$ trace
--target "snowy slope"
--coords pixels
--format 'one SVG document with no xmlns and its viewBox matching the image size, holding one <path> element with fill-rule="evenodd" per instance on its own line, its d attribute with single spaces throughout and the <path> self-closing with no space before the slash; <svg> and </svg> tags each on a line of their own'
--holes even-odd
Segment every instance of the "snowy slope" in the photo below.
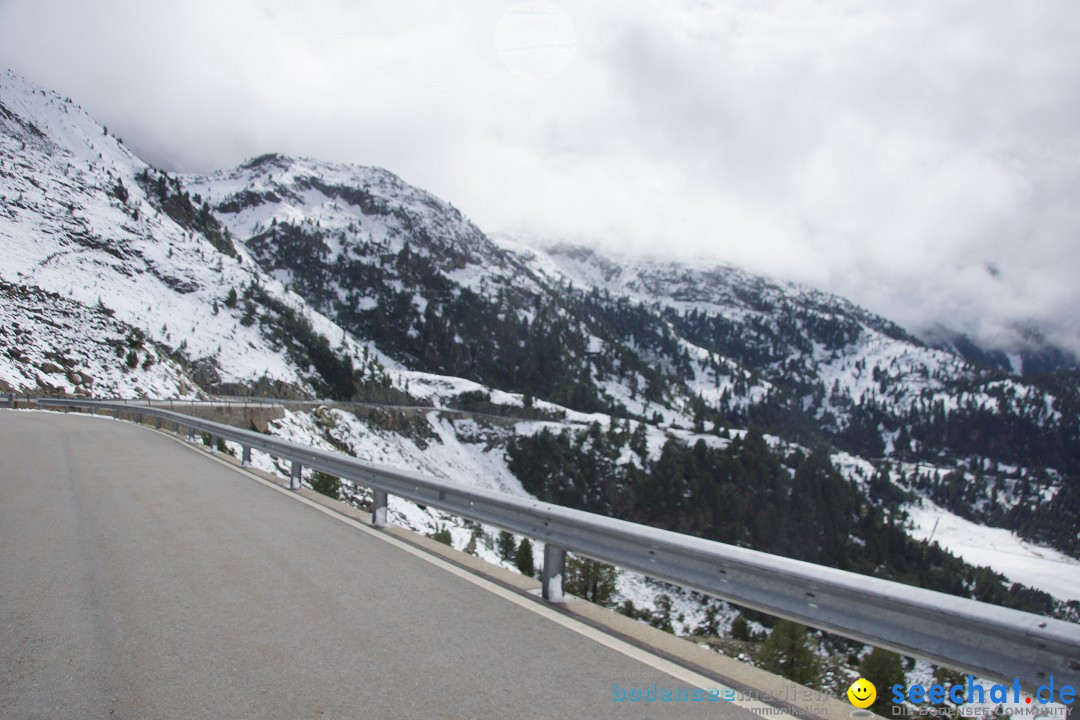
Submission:
<svg viewBox="0 0 1080 720">
<path fill-rule="evenodd" d="M 849 334 L 841 346 L 828 347 L 814 340 L 814 332 L 805 326 L 797 328 L 798 339 L 808 341 L 803 348 L 796 345 L 777 348 L 786 368 L 793 359 L 804 365 L 798 371 L 849 398 L 874 400 L 882 396 L 878 382 L 873 379 L 875 367 L 888 372 L 903 385 L 903 398 L 888 398 L 897 409 L 905 409 L 926 390 L 940 391 L 944 385 L 938 378 L 971 378 L 971 367 L 956 355 L 926 347 L 901 329 L 843 299 L 800 284 L 753 275 L 733 266 L 710 264 L 694 266 L 635 257 L 606 257 L 590 249 L 562 244 L 527 246 L 514 238 L 498 237 L 500 244 L 527 256 L 531 267 L 547 277 L 564 278 L 584 288 L 594 288 L 644 304 L 657 304 L 676 313 L 698 312 L 742 326 L 771 328 L 793 307 L 821 320 L 842 323 Z M 733 373 L 764 368 L 742 368 L 738 358 L 722 357 L 723 365 Z M 757 399 L 769 392 L 770 383 L 758 379 Z M 711 352 L 686 341 L 693 354 L 706 355 Z M 700 378 L 691 386 L 707 392 L 708 379 Z M 825 402 L 818 415 L 838 409 Z"/>
<path fill-rule="evenodd" d="M 209 201 L 235 237 L 249 241 L 281 223 L 316 228 L 323 245 L 316 250 L 325 261 L 342 256 L 351 256 L 375 262 L 378 255 L 396 255 L 406 245 L 435 261 L 440 271 L 459 285 L 483 293 L 487 284 L 514 278 L 506 256 L 480 230 L 451 205 L 409 184 L 382 168 L 345 165 L 279 155 L 263 155 L 234 169 L 205 176 L 185 176 L 185 187 Z M 280 276 L 287 280 L 294 274 L 284 267 Z M 328 277 L 329 284 L 336 285 L 339 279 Z"/>
<path fill-rule="evenodd" d="M 1046 591 L 1057 598 L 1065 600 L 1080 600 L 1080 561 L 1060 552 L 1026 542 L 1004 529 L 991 528 L 968 521 L 941 509 L 928 499 L 906 508 L 912 527 L 912 537 L 935 542 L 974 565 L 992 567 L 1013 581 Z"/>
<path fill-rule="evenodd" d="M 115 319 L 108 308 L 86 306 L 58 294 L 0 281 L 0 391 L 9 392 L 34 388 L 41 391 L 74 395 L 110 394 L 180 398 L 197 396 L 197 391 L 183 369 L 158 346 L 145 340 L 138 329 Z"/>
<path fill-rule="evenodd" d="M 151 342 L 195 360 L 212 358 L 224 382 L 250 383 L 260 378 L 304 388 L 307 384 L 304 368 L 295 367 L 258 325 L 244 325 L 240 309 L 225 306 L 226 294 L 257 282 L 297 309 L 303 303 L 283 292 L 281 286 L 265 276 L 240 247 L 232 256 L 215 248 L 203 233 L 177 223 L 139 177 L 166 180 L 131 153 L 71 101 L 35 87 L 9 71 L 0 76 L 0 242 L 5 250 L 0 278 L 15 285 L 55 293 L 84 308 L 106 307 L 116 322 L 139 329 Z M 121 382 L 103 366 L 96 393 L 139 392 L 130 382 Z M 28 391 L 39 388 L 24 373 L 7 369 L 2 381 Z M 183 394 L 178 384 L 168 389 L 160 384 L 139 386 L 145 391 L 165 395 Z M 77 327 L 64 339 L 35 335 L 35 341 L 76 343 Z M 332 333 L 331 325 L 303 307 L 320 331 Z M 179 204 L 181 195 L 168 200 Z"/>
</svg>

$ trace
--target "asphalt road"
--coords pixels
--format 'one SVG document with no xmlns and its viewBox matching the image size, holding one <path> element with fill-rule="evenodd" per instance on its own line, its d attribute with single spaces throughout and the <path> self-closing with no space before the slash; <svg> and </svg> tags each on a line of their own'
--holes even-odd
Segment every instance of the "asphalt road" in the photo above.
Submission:
<svg viewBox="0 0 1080 720">
<path fill-rule="evenodd" d="M 638 703 L 613 701 L 613 685 L 685 688 L 688 684 L 438 567 L 374 535 L 349 526 L 151 430 L 104 418 L 0 410 L 0 718 L 84 719 L 387 718 L 758 717 L 729 703 Z"/>
</svg>

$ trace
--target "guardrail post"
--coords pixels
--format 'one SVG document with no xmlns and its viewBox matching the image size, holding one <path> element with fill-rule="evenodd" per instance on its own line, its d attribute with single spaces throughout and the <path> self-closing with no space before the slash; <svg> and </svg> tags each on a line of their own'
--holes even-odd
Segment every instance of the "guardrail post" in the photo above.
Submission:
<svg viewBox="0 0 1080 720">
<path fill-rule="evenodd" d="M 545 543 L 542 576 L 542 593 L 543 599 L 551 603 L 564 603 L 563 579 L 565 575 L 566 553 L 564 549 Z"/>
<path fill-rule="evenodd" d="M 113 414 L 113 418 L 115 419 L 119 419 L 119 413 L 120 415 L 119 409 L 114 409 Z"/>
<path fill-rule="evenodd" d="M 299 490 L 301 486 L 301 469 L 302 467 L 300 461 L 292 461 L 289 490 Z"/>
<path fill-rule="evenodd" d="M 190 427 L 189 426 L 187 436 L 187 442 L 193 444 L 195 441 L 195 432 L 194 428 Z"/>
<path fill-rule="evenodd" d="M 218 437 L 212 433 L 210 436 L 210 452 L 215 455 L 218 451 Z"/>
<path fill-rule="evenodd" d="M 162 426 L 162 419 L 158 416 L 155 420 L 155 429 L 160 430 L 161 430 Z"/>
<path fill-rule="evenodd" d="M 242 458 L 241 467 L 251 467 L 251 458 L 252 448 L 249 446 L 243 446 Z"/>
<path fill-rule="evenodd" d="M 377 489 L 373 489 L 373 503 L 371 517 L 371 526 L 378 528 L 382 528 L 388 526 L 388 494 L 384 491 Z"/>
<path fill-rule="evenodd" d="M 174 421 L 172 424 L 172 432 L 175 436 L 179 434 L 179 423 Z"/>
<path fill-rule="evenodd" d="M 142 413 L 136 413 L 136 415 L 135 420 L 136 424 L 142 425 L 143 423 L 143 417 Z"/>
</svg>

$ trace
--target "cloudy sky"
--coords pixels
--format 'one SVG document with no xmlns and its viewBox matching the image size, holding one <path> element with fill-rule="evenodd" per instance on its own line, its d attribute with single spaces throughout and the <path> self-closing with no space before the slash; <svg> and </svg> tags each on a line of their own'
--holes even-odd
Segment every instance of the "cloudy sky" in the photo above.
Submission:
<svg viewBox="0 0 1080 720">
<path fill-rule="evenodd" d="M 942 322 L 1007 347 L 1019 328 L 1034 328 L 1080 352 L 1080 6 L 1073 0 L 805 0 L 454 2 L 443 0 L 184 0 L 0 0 L 0 63 L 76 100 L 148 160 L 172 170 L 211 171 L 268 151 L 382 166 L 454 203 L 485 230 L 576 241 L 656 255 L 722 260 L 841 293 L 918 331 Z"/>
</svg>

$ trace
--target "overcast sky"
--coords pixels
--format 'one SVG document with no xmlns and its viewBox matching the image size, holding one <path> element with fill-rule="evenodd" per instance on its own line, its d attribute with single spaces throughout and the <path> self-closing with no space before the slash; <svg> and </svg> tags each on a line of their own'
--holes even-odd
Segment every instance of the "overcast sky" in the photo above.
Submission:
<svg viewBox="0 0 1080 720">
<path fill-rule="evenodd" d="M 0 0 L 0 63 L 74 99 L 150 161 L 172 170 L 201 171 L 227 167 L 268 151 L 381 166 L 455 204 L 484 229 L 673 256 L 714 258 L 836 291 L 919 332 L 939 322 L 962 327 L 984 340 L 1008 345 L 1015 327 L 1033 327 L 1080 352 L 1080 5 L 1073 0 L 882 0 L 454 2 L 446 0 L 183 0 Z"/>
</svg>

